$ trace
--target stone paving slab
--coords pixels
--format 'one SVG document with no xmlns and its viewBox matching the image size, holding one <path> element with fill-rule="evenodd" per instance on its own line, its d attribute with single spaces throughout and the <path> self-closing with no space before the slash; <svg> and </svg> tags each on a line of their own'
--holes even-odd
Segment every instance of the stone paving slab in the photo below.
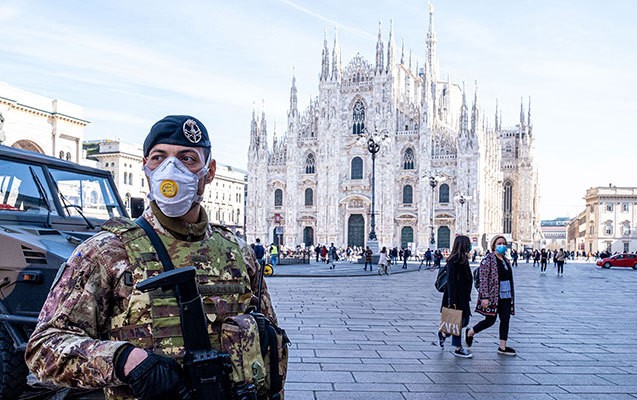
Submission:
<svg viewBox="0 0 637 400">
<path fill-rule="evenodd" d="M 472 348 L 474 359 L 459 359 L 450 354 L 450 339 L 444 352 L 437 345 L 436 328 L 439 317 L 441 295 L 433 287 L 435 271 L 418 271 L 412 264 L 406 272 L 384 276 L 370 274 L 354 276 L 288 277 L 276 275 L 267 279 L 280 322 L 292 340 L 290 354 L 294 361 L 290 364 L 286 399 L 349 399 L 474 399 L 564 399 L 637 399 L 637 321 L 634 298 L 637 286 L 637 271 L 616 269 L 604 270 L 591 263 L 571 263 L 566 264 L 564 277 L 557 277 L 550 265 L 547 275 L 539 275 L 539 269 L 523 263 L 514 270 L 516 286 L 516 315 L 512 317 L 509 344 L 518 350 L 518 357 L 508 357 L 497 354 L 498 336 L 497 325 L 477 335 Z M 471 326 L 483 318 L 473 315 Z"/>
</svg>

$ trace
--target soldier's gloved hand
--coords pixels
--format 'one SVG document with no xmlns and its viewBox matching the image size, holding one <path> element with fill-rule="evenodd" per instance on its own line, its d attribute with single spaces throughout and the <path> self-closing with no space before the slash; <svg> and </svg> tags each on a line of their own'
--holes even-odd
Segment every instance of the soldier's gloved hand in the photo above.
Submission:
<svg viewBox="0 0 637 400">
<path fill-rule="evenodd" d="M 186 391 L 183 376 L 183 372 L 181 366 L 174 360 L 170 358 L 154 354 L 150 354 L 141 363 L 131 370 L 127 377 L 128 383 L 137 399 L 144 400 L 170 400 L 181 399 Z"/>
</svg>

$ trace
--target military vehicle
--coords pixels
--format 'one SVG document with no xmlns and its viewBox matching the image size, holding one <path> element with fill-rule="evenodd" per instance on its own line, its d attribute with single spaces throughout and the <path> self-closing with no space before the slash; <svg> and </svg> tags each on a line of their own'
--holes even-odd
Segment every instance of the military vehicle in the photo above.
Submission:
<svg viewBox="0 0 637 400">
<path fill-rule="evenodd" d="M 0 399 L 17 399 L 26 388 L 28 370 L 23 358 L 26 344 L 36 324 L 38 315 L 61 264 L 70 256 L 77 245 L 99 231 L 103 222 L 113 217 L 128 217 L 127 211 L 119 195 L 110 172 L 89 167 L 24 150 L 0 146 Z"/>
</svg>

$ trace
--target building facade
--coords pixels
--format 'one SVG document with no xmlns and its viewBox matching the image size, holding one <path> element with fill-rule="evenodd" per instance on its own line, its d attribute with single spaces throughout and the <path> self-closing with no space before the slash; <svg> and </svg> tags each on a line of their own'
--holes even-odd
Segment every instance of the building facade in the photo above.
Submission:
<svg viewBox="0 0 637 400">
<path fill-rule="evenodd" d="M 131 210 L 131 198 L 146 198 L 148 193 L 148 185 L 146 181 L 146 177 L 142 167 L 143 153 L 142 145 L 125 143 L 118 140 L 105 139 L 106 140 L 84 141 L 84 147 L 87 158 L 92 159 L 96 161 L 96 167 L 110 172 L 115 182 L 121 197 L 130 214 Z"/>
<path fill-rule="evenodd" d="M 575 251 L 597 252 L 606 251 L 613 253 L 633 252 L 637 251 L 637 187 L 616 187 L 611 185 L 607 187 L 598 187 L 588 189 L 584 198 L 586 202 L 586 208 L 570 223 L 568 241 L 571 246 L 575 247 Z"/>
<path fill-rule="evenodd" d="M 205 194 L 202 204 L 207 211 L 211 222 L 218 223 L 224 225 L 240 236 L 243 236 L 245 231 L 245 202 L 246 180 L 247 172 L 243 170 L 226 165 L 218 163 L 215 178 Z"/>
<path fill-rule="evenodd" d="M 550 250 L 560 250 L 558 249 L 570 250 L 567 245 L 567 228 L 571 220 L 572 219 L 563 217 L 550 220 L 545 220 L 541 221 L 542 242 L 541 243 L 543 248 Z"/>
<path fill-rule="evenodd" d="M 496 109 L 495 122 L 490 125 L 480 107 L 477 83 L 472 97 L 468 95 L 465 86 L 439 73 L 432 7 L 430 8 L 425 60 L 423 67 L 416 66 L 395 48 L 392 27 L 386 44 L 379 29 L 375 61 L 370 63 L 359 54 L 343 67 L 337 36 L 330 51 L 325 37 L 320 68 L 319 95 L 300 113 L 295 76 L 292 80 L 286 132 L 269 146 L 265 113 L 253 112 L 248 160 L 247 239 L 251 241 L 258 237 L 292 246 L 334 242 L 342 246 L 364 246 L 371 230 L 371 214 L 374 207 L 376 233 L 381 246 L 399 246 L 422 250 L 429 247 L 450 248 L 455 234 L 470 235 L 475 245 L 485 247 L 492 235 L 503 233 L 517 246 L 539 246 L 538 190 L 530 109 L 525 113 L 522 105 L 519 122 L 513 127 L 503 127 L 501 111 Z M 368 147 L 370 135 L 380 144 L 380 151 L 372 155 Z"/>
<path fill-rule="evenodd" d="M 60 100 L 49 98 L 10 86 L 5 83 L 0 82 L 0 144 L 12 147 L 28 150 L 74 162 L 80 162 L 82 158 L 82 143 L 84 136 L 84 131 L 89 122 L 83 119 L 84 111 L 82 107 Z"/>
</svg>

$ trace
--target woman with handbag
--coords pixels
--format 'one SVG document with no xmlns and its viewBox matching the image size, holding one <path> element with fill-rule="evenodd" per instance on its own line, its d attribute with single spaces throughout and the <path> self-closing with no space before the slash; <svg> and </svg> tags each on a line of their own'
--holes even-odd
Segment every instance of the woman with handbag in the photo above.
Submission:
<svg viewBox="0 0 637 400">
<path fill-rule="evenodd" d="M 491 242 L 491 251 L 482 261 L 479 268 L 480 283 L 478 291 L 478 302 L 475 310 L 486 317 L 472 328 L 467 329 L 465 337 L 468 348 L 472 345 L 474 335 L 494 325 L 498 315 L 500 319 L 499 332 L 499 344 L 498 353 L 510 356 L 515 356 L 517 351 L 507 346 L 510 316 L 514 314 L 514 288 L 511 264 L 505 255 L 507 250 L 507 242 L 504 236 L 498 235 Z"/>
<path fill-rule="evenodd" d="M 473 357 L 472 353 L 463 347 L 461 337 L 462 329 L 468 325 L 471 314 L 470 308 L 472 284 L 472 275 L 469 263 L 469 254 L 471 250 L 471 244 L 470 240 L 467 236 L 461 235 L 455 238 L 451 253 L 447 259 L 448 280 L 444 293 L 442 301 L 442 308 L 450 308 L 462 311 L 462 315 L 461 326 L 457 329 L 458 335 L 452 335 L 452 344 L 456 349 L 451 353 L 455 356 L 463 358 L 469 358 Z M 446 337 L 445 333 L 439 330 L 438 335 L 440 348 L 444 348 L 444 344 Z"/>
</svg>

